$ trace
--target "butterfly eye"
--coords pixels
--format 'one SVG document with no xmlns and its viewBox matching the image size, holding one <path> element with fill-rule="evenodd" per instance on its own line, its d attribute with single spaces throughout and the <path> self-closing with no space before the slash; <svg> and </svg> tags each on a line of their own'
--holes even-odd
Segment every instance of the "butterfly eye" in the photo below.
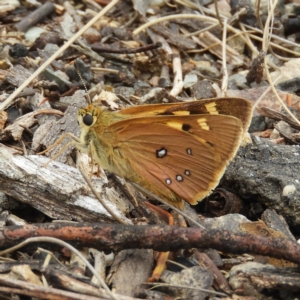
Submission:
<svg viewBox="0 0 300 300">
<path fill-rule="evenodd" d="M 94 119 L 92 115 L 88 114 L 86 114 L 83 118 L 83 123 L 88 126 L 92 125 Z"/>
</svg>

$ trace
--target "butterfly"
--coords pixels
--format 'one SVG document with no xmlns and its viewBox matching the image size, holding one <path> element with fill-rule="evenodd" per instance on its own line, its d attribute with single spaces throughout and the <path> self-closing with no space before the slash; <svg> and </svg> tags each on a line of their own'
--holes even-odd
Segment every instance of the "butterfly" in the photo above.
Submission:
<svg viewBox="0 0 300 300">
<path fill-rule="evenodd" d="M 184 200 L 191 204 L 195 204 L 211 193 L 218 183 L 230 161 L 235 155 L 240 145 L 241 140 L 247 131 L 252 115 L 252 105 L 250 101 L 240 98 L 216 98 L 196 101 L 165 104 L 142 105 L 126 108 L 117 112 L 113 112 L 91 105 L 78 110 L 78 120 L 81 131 L 80 138 L 73 142 L 79 150 L 90 153 L 92 157 L 102 168 L 136 184 L 178 208 L 183 210 Z"/>
</svg>

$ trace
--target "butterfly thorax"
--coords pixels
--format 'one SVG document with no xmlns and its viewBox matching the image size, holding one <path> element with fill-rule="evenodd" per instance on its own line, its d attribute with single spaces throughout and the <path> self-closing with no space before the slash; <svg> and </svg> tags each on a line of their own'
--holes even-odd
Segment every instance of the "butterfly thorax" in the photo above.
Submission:
<svg viewBox="0 0 300 300">
<path fill-rule="evenodd" d="M 115 134 L 110 130 L 109 125 L 128 118 L 128 116 L 104 110 L 101 108 L 90 105 L 87 107 L 79 110 L 78 115 L 78 121 L 81 129 L 79 149 L 84 152 L 90 153 L 94 161 L 95 161 L 103 168 L 110 172 L 123 176 L 126 168 L 126 160 L 115 154 L 118 150 Z M 116 158 L 118 160 L 118 164 L 116 167 Z"/>
</svg>

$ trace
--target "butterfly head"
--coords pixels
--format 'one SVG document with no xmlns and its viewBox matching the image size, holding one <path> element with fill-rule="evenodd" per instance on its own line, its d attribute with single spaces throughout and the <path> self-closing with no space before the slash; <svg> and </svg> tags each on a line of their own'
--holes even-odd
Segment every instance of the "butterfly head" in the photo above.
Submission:
<svg viewBox="0 0 300 300">
<path fill-rule="evenodd" d="M 96 123 L 98 118 L 100 115 L 102 110 L 98 107 L 94 107 L 93 105 L 90 105 L 85 108 L 83 108 L 79 109 L 77 119 L 78 117 L 78 122 L 81 127 L 88 127 L 88 128 L 92 126 Z"/>
</svg>

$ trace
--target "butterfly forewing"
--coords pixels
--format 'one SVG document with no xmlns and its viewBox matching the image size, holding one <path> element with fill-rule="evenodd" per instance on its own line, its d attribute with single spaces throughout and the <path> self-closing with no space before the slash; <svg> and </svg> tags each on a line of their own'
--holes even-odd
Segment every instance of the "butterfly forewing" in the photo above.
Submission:
<svg viewBox="0 0 300 300">
<path fill-rule="evenodd" d="M 252 106 L 251 102 L 245 99 L 239 98 L 214 98 L 208 99 L 195 101 L 175 103 L 165 104 L 143 105 L 131 107 L 124 109 L 119 112 L 121 114 L 126 114 L 131 115 L 135 117 L 163 115 L 176 115 L 176 112 L 180 112 L 183 114 L 193 115 L 194 114 L 217 114 L 230 115 L 238 118 L 241 120 L 244 132 L 246 132 L 250 123 L 252 114 Z"/>
<path fill-rule="evenodd" d="M 163 116 L 132 118 L 111 124 L 107 129 L 108 137 L 114 135 L 114 154 L 126 159 L 131 169 L 125 174 L 118 174 L 124 177 L 136 182 L 160 197 L 169 201 L 176 201 L 179 207 L 182 198 L 193 204 L 207 195 L 216 186 L 228 163 L 237 150 L 243 131 L 241 121 L 235 117 L 211 115 L 200 115 L 178 116 Z M 115 157 L 116 162 L 121 160 Z"/>
</svg>

